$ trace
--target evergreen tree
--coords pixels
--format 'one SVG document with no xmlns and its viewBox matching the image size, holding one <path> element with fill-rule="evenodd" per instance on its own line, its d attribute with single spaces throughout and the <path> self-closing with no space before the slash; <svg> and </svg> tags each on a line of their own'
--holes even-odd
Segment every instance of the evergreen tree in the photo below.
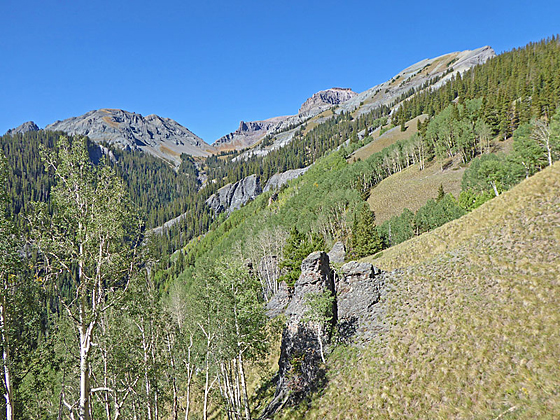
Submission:
<svg viewBox="0 0 560 420">
<path fill-rule="evenodd" d="M 374 254 L 382 249 L 381 239 L 380 239 L 375 222 L 375 217 L 374 212 L 370 210 L 368 205 L 365 202 L 361 207 L 357 216 L 355 216 L 352 230 L 351 245 L 353 256 L 360 258 L 365 256 Z"/>
</svg>

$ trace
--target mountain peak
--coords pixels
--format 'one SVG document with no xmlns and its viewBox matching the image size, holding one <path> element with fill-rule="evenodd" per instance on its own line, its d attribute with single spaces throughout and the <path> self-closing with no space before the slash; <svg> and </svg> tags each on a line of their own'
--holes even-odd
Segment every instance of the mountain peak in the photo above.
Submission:
<svg viewBox="0 0 560 420">
<path fill-rule="evenodd" d="M 74 117 L 48 125 L 44 130 L 55 131 L 63 131 L 73 135 L 85 135 L 96 142 L 106 142 L 127 149 L 138 149 L 175 163 L 180 163 L 180 155 L 184 153 L 194 156 L 207 156 L 213 152 L 213 148 L 189 130 L 172 119 L 160 117 L 154 114 L 144 117 L 140 114 L 119 109 L 105 108 L 91 111 L 78 117 Z"/>
<path fill-rule="evenodd" d="M 306 114 L 316 114 L 335 105 L 345 102 L 358 95 L 359 94 L 348 88 L 333 87 L 329 89 L 323 90 L 318 92 L 313 95 L 303 103 L 298 113 L 299 115 Z"/>
<path fill-rule="evenodd" d="M 32 121 L 28 121 L 15 128 L 10 129 L 5 133 L 8 135 L 23 134 L 29 132 L 35 131 L 39 131 L 41 129 Z"/>
</svg>

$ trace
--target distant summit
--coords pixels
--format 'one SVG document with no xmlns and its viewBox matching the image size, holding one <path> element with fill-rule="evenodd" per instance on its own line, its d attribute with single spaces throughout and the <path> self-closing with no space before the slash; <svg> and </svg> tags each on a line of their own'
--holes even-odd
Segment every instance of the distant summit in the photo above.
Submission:
<svg viewBox="0 0 560 420">
<path fill-rule="evenodd" d="M 182 152 L 194 156 L 207 156 L 213 152 L 213 148 L 189 130 L 170 118 L 163 118 L 153 114 L 144 117 L 140 114 L 117 109 L 101 109 L 92 111 L 78 117 L 74 117 L 48 125 L 44 130 L 55 131 L 63 131 L 71 135 L 85 135 L 95 142 L 105 142 L 116 145 L 125 149 L 138 149 L 179 165 Z"/>
<path fill-rule="evenodd" d="M 28 121 L 15 128 L 10 129 L 5 133 L 8 135 L 23 134 L 29 132 L 38 131 L 41 129 L 32 121 Z"/>
<path fill-rule="evenodd" d="M 318 92 L 313 95 L 303 103 L 298 113 L 300 115 L 306 115 L 311 114 L 315 115 L 335 105 L 338 105 L 349 100 L 359 94 L 348 88 L 335 88 L 337 87 Z"/>
</svg>

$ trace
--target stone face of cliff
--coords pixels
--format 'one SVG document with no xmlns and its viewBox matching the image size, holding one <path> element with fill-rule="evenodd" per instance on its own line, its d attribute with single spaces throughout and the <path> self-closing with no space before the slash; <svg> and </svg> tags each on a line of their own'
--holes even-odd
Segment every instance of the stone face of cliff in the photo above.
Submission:
<svg viewBox="0 0 560 420">
<path fill-rule="evenodd" d="M 315 115 L 335 105 L 338 105 L 345 102 L 358 95 L 358 93 L 354 92 L 349 88 L 332 88 L 318 92 L 313 95 L 303 103 L 298 113 L 300 115 Z"/>
<path fill-rule="evenodd" d="M 271 317 L 284 313 L 286 317 L 286 324 L 283 332 L 276 391 L 273 399 L 260 418 L 269 418 L 284 406 L 296 404 L 306 395 L 321 386 L 325 372 L 322 364 L 320 340 L 326 345 L 331 342 L 331 333 L 336 330 L 340 341 L 360 344 L 371 340 L 384 328 L 383 317 L 383 308 L 378 304 L 383 294 L 385 273 L 368 263 L 350 262 L 341 267 L 338 273 L 331 269 L 328 253 L 314 252 L 304 259 L 301 266 L 301 274 L 295 285 L 292 293 L 285 287 L 281 288 L 269 303 L 268 312 Z M 306 321 L 306 314 L 309 309 L 306 298 L 310 295 L 323 293 L 328 290 L 334 298 L 332 305 L 326 309 L 331 321 L 322 327 L 320 336 L 316 324 Z"/>
<path fill-rule="evenodd" d="M 225 211 L 230 213 L 234 210 L 238 209 L 249 201 L 257 197 L 262 191 L 260 179 L 257 175 L 252 175 L 235 183 L 226 185 L 220 189 L 206 200 L 206 204 L 217 214 Z"/>
<path fill-rule="evenodd" d="M 91 111 L 79 117 L 71 118 L 48 125 L 44 130 L 57 131 L 63 131 L 71 135 L 85 135 L 95 142 L 106 142 L 126 149 L 141 150 L 177 164 L 180 163 L 180 155 L 184 153 L 194 156 L 208 156 L 214 149 L 189 130 L 172 119 L 160 117 L 152 114 L 145 117 L 139 114 L 117 109 L 102 109 Z"/>
</svg>

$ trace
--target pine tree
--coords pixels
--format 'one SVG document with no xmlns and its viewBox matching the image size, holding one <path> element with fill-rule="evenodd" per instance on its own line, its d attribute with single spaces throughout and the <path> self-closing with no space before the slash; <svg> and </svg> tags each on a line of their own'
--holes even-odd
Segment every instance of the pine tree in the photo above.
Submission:
<svg viewBox="0 0 560 420">
<path fill-rule="evenodd" d="M 353 254 L 358 258 L 374 254 L 382 249 L 382 243 L 377 230 L 374 212 L 370 210 L 368 204 L 364 203 L 361 208 L 358 215 L 354 219 L 351 241 Z"/>
</svg>

